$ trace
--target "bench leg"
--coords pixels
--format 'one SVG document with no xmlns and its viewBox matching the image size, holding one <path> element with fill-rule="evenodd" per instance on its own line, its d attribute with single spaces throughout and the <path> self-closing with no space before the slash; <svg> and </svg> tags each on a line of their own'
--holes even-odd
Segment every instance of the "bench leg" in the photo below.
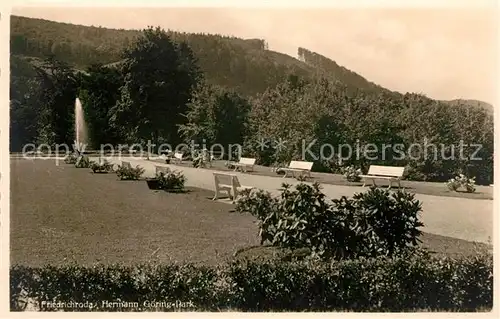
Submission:
<svg viewBox="0 0 500 319">
<path fill-rule="evenodd" d="M 371 180 L 372 184 L 372 186 L 377 187 L 376 182 L 375 184 L 375 179 L 373 178 L 365 178 L 365 180 L 362 186 L 363 187 L 365 187 L 367 182 L 367 180 Z"/>
<path fill-rule="evenodd" d="M 389 180 L 390 183 L 388 189 L 389 191 L 391 189 L 393 181 L 391 180 Z"/>
<path fill-rule="evenodd" d="M 219 191 L 217 187 L 216 186 L 215 194 L 212 200 L 217 200 L 218 199 L 218 195 Z"/>
<path fill-rule="evenodd" d="M 238 195 L 238 191 L 236 187 L 234 186 L 233 185 L 232 190 L 233 196 L 230 196 L 231 199 L 233 204 L 234 204 L 236 199 Z M 228 190 L 228 194 L 232 193 L 230 192 L 232 191 Z"/>
</svg>

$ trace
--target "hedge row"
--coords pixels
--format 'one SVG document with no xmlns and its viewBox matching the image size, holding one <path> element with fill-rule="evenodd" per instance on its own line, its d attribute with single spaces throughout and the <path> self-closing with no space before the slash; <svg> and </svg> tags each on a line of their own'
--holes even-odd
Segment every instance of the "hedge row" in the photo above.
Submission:
<svg viewBox="0 0 500 319">
<path fill-rule="evenodd" d="M 419 310 L 460 311 L 490 310 L 492 306 L 493 290 L 493 263 L 491 255 L 479 255 L 457 259 L 433 257 L 423 253 L 417 252 L 410 255 L 393 258 L 382 257 L 341 261 L 332 263 L 305 261 L 286 262 L 280 261 L 236 261 L 222 266 L 168 265 L 149 265 L 126 266 L 118 265 L 86 267 L 74 266 L 32 268 L 23 266 L 12 266 L 10 274 L 11 311 L 24 310 L 26 299 L 35 302 L 37 310 L 50 311 L 56 310 L 77 311 L 161 311 L 184 310 L 166 303 L 182 302 L 188 311 L 212 311 L 223 310 L 256 311 L 411 311 Z M 74 308 L 56 309 L 46 302 L 92 303 L 92 308 Z M 110 308 L 112 302 L 136 302 L 135 306 L 115 304 Z M 153 302 L 163 302 L 151 307 Z"/>
</svg>

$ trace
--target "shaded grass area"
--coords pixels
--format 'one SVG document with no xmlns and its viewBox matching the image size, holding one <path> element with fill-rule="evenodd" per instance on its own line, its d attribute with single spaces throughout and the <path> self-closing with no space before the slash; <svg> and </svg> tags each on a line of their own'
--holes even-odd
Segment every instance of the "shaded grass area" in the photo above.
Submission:
<svg viewBox="0 0 500 319">
<path fill-rule="evenodd" d="M 427 249 L 431 254 L 440 257 L 449 257 L 456 258 L 472 256 L 482 252 L 488 252 L 492 253 L 493 249 L 492 245 L 472 242 L 450 237 L 427 233 L 423 233 L 420 239 L 422 242 L 420 246 Z M 307 250 L 301 249 L 294 251 L 281 249 L 267 245 L 262 246 L 257 245 L 248 247 L 239 250 L 235 255 L 236 259 L 265 260 L 271 260 L 277 258 L 281 258 L 285 260 L 290 256 L 299 257 L 303 257 L 308 254 Z"/>
<path fill-rule="evenodd" d="M 493 187 L 487 186 L 476 186 L 476 193 L 468 193 L 464 191 L 453 192 L 448 189 L 444 183 L 410 181 L 404 180 L 400 182 L 402 187 L 408 192 L 429 195 L 451 197 L 465 198 L 483 200 L 493 200 Z M 307 181 L 313 182 L 315 181 L 326 184 L 359 187 L 362 192 L 362 182 L 347 182 L 342 175 L 338 174 L 312 172 L 311 174 L 312 178 L 308 178 Z M 269 176 L 279 176 L 279 175 L 271 171 L 271 168 L 257 165 L 253 172 L 247 172 L 251 174 Z M 233 171 L 224 166 L 224 161 L 215 161 L 210 168 L 218 170 L 229 171 Z M 389 181 L 380 180 L 376 181 L 378 187 L 387 188 L 389 184 Z M 179 166 L 192 166 L 191 162 L 187 161 L 180 164 Z M 165 163 L 165 161 L 160 159 L 153 160 L 160 163 Z M 371 180 L 370 182 L 366 185 L 371 185 Z"/>
<path fill-rule="evenodd" d="M 256 220 L 251 216 L 234 213 L 232 205 L 211 200 L 214 192 L 190 187 L 187 193 L 171 193 L 149 190 L 145 181 L 119 181 L 115 174 L 92 174 L 89 169 L 77 169 L 73 165 L 61 164 L 57 167 L 53 161 L 12 159 L 11 164 L 11 263 L 35 266 L 46 264 L 56 265 L 74 263 L 89 265 L 96 263 L 123 263 L 128 264 L 152 261 L 165 262 L 191 262 L 209 264 L 227 261 L 240 249 L 258 245 Z M 424 233 L 423 245 L 436 253 L 450 255 L 473 254 L 477 249 L 476 244 L 457 239 Z M 255 249 L 249 249 L 247 254 L 259 255 L 270 248 L 262 247 Z"/>
</svg>

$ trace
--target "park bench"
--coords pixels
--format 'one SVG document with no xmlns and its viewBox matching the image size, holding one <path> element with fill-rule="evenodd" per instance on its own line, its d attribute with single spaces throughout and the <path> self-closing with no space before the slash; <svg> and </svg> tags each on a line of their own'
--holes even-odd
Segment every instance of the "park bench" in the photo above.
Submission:
<svg viewBox="0 0 500 319">
<path fill-rule="evenodd" d="M 210 160 L 213 161 L 222 159 L 224 154 L 223 151 L 218 151 L 212 150 L 208 153 L 210 153 Z"/>
<path fill-rule="evenodd" d="M 283 171 L 285 173 L 283 177 L 287 177 L 290 172 L 293 178 L 297 172 L 298 174 L 299 172 L 299 176 L 303 176 L 306 175 L 311 178 L 311 171 L 313 164 L 313 162 L 298 161 L 291 161 L 288 167 L 286 168 L 280 168 L 279 171 Z"/>
<path fill-rule="evenodd" d="M 222 191 L 226 191 L 228 195 L 234 202 L 238 196 L 240 192 L 246 189 L 252 189 L 255 187 L 247 186 L 242 186 L 239 181 L 237 176 L 233 174 L 217 173 L 213 173 L 214 177 L 215 187 L 215 194 L 213 200 L 218 199 Z"/>
<path fill-rule="evenodd" d="M 385 166 L 371 165 L 368 171 L 367 175 L 360 175 L 360 177 L 365 179 L 364 184 L 363 182 L 363 187 L 365 187 L 367 180 L 372 180 L 373 186 L 377 186 L 375 182 L 376 179 L 382 179 L 389 180 L 390 184 L 389 185 L 389 190 L 392 186 L 392 183 L 395 182 L 397 183 L 399 188 L 401 188 L 400 182 L 403 176 L 406 167 Z"/>
<path fill-rule="evenodd" d="M 182 163 L 183 159 L 183 153 L 179 152 L 175 152 L 172 159 L 171 158 L 172 162 L 173 162 L 180 163 L 178 164 Z"/>
<path fill-rule="evenodd" d="M 234 166 L 234 169 L 235 171 L 239 169 L 245 172 L 249 169 L 252 171 L 253 171 L 256 160 L 255 158 L 249 158 L 241 157 L 238 162 L 230 162 L 230 165 Z"/>
</svg>

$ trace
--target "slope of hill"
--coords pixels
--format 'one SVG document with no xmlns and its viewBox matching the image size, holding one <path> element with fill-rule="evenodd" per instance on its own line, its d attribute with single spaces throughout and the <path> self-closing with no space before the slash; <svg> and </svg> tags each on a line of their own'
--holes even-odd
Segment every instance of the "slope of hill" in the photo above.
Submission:
<svg viewBox="0 0 500 319">
<path fill-rule="evenodd" d="M 186 33 L 167 31 L 175 41 L 186 41 L 192 48 L 209 83 L 215 84 L 234 89 L 243 95 L 254 95 L 278 84 L 292 74 L 307 78 L 323 77 L 344 84 L 351 93 L 360 89 L 366 92 L 400 94 L 389 90 L 369 81 L 360 75 L 338 64 L 333 60 L 304 48 L 298 48 L 298 59 L 285 54 L 269 50 L 265 41 L 261 39 L 244 39 L 219 35 L 199 33 Z M 51 54 L 58 59 L 67 63 L 74 68 L 82 70 L 94 63 L 116 65 L 120 63 L 122 50 L 142 33 L 138 30 L 111 29 L 100 27 L 78 25 L 17 16 L 11 16 L 11 53 L 13 57 L 24 59 L 33 64 Z M 440 101 L 451 105 L 466 104 L 492 110 L 493 106 L 483 101 L 458 99 L 449 101 Z"/>
<path fill-rule="evenodd" d="M 260 39 L 242 39 L 218 35 L 169 32 L 175 41 L 186 41 L 191 47 L 199 60 L 200 65 L 210 83 L 233 88 L 241 93 L 251 95 L 262 92 L 269 87 L 274 86 L 292 74 L 308 78 L 322 76 L 342 83 L 354 91 L 360 89 L 374 92 L 389 91 L 368 81 L 361 76 L 338 65 L 332 60 L 302 48 L 299 49 L 300 60 L 284 54 L 268 50 L 266 42 Z M 120 61 L 122 49 L 129 44 L 141 33 L 137 30 L 122 30 L 84 26 L 16 16 L 11 16 L 11 54 L 17 56 L 42 58 L 50 54 L 76 68 L 83 69 L 94 63 L 111 64 Z"/>
<path fill-rule="evenodd" d="M 478 108 L 482 108 L 489 111 L 493 111 L 493 105 L 483 101 L 467 99 L 453 99 L 455 100 L 441 101 L 451 105 L 461 105 L 465 104 L 466 105 L 477 106 Z"/>
</svg>

